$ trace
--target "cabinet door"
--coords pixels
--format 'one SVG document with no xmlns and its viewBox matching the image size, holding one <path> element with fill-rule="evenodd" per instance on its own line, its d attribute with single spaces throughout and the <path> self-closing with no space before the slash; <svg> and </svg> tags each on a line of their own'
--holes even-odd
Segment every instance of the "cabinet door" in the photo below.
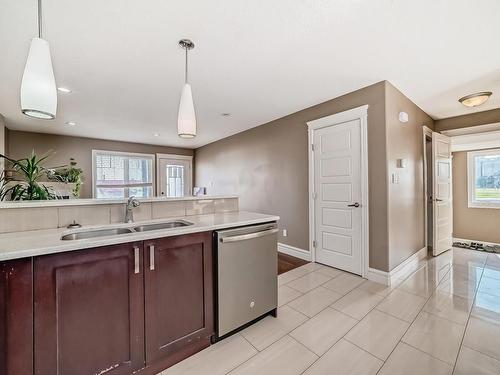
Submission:
<svg viewBox="0 0 500 375">
<path fill-rule="evenodd" d="M 35 375 L 84 375 L 105 373 L 111 375 L 130 374 L 134 371 L 144 367 L 144 320 L 142 250 L 141 244 L 122 244 L 92 249 L 38 257 L 34 261 L 34 289 Z"/>
<path fill-rule="evenodd" d="M 209 344 L 209 339 L 214 333 L 213 325 L 212 240 L 211 232 L 172 237 L 151 241 L 145 241 L 144 245 L 145 255 L 145 295 L 146 307 L 145 311 L 146 327 L 146 360 L 148 364 L 167 357 L 189 345 L 204 340 Z"/>
<path fill-rule="evenodd" d="M 12 260 L 13 261 L 0 262 L 0 375 L 33 375 L 33 304 L 32 263 L 31 258 Z"/>
</svg>

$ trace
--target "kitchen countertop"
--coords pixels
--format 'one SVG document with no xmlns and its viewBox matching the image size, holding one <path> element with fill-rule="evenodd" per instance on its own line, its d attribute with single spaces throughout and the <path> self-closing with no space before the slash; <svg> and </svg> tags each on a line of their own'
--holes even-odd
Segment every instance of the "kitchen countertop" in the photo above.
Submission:
<svg viewBox="0 0 500 375">
<path fill-rule="evenodd" d="M 71 230 L 64 228 L 18 232 L 0 234 L 0 261 L 57 253 L 130 242 L 208 231 L 241 226 L 257 224 L 279 220 L 279 216 L 269 215 L 243 211 L 234 212 L 188 216 L 184 216 L 176 218 L 153 220 L 124 224 L 89 226 Z M 77 240 L 61 240 L 61 236 L 70 233 L 93 229 L 101 229 L 137 226 L 146 223 L 159 223 L 176 220 L 181 220 L 193 223 L 193 225 L 182 227 L 144 232 L 136 232 L 111 236 Z"/>
</svg>

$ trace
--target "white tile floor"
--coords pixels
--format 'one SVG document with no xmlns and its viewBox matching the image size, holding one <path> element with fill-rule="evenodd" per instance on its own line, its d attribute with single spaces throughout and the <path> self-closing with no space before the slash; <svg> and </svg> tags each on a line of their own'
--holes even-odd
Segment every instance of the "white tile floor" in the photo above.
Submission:
<svg viewBox="0 0 500 375">
<path fill-rule="evenodd" d="M 279 302 L 278 318 L 267 317 L 253 326 L 218 343 L 165 371 L 160 375 L 206 375 L 221 374 L 284 375 L 291 374 L 322 375 L 370 375 L 374 374 L 387 375 L 437 375 L 444 374 L 467 375 L 500 374 L 500 256 L 461 249 L 454 249 L 438 257 L 423 262 L 420 268 L 396 287 L 387 287 L 335 269 L 316 264 L 308 264 L 279 276 Z"/>
</svg>

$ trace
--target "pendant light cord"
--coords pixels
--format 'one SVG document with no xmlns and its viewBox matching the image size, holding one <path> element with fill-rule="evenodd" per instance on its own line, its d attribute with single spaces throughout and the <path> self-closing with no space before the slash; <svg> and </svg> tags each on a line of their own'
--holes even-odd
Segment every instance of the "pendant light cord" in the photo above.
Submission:
<svg viewBox="0 0 500 375">
<path fill-rule="evenodd" d="M 39 38 L 42 38 L 42 4 L 42 0 L 38 0 L 38 34 Z"/>
</svg>

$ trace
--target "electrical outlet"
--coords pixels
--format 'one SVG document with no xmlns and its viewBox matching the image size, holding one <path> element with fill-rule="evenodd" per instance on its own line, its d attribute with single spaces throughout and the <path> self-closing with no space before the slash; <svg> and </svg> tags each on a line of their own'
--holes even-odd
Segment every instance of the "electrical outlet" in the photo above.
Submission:
<svg viewBox="0 0 500 375">
<path fill-rule="evenodd" d="M 283 237 L 287 237 L 287 230 L 285 229 L 283 229 L 282 233 Z"/>
</svg>

